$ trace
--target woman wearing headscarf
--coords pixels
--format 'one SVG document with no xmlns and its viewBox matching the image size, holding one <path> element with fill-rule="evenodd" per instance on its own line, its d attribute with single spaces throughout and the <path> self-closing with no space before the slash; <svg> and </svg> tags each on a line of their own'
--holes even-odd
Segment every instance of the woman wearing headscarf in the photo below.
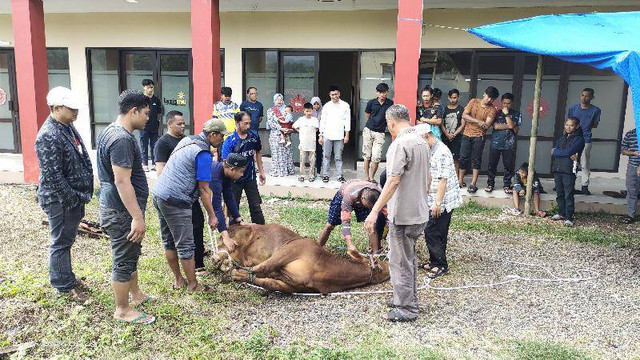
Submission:
<svg viewBox="0 0 640 360">
<path fill-rule="evenodd" d="M 293 130 L 289 129 L 282 129 L 279 119 L 284 120 L 284 108 L 285 106 L 282 94 L 276 93 L 273 97 L 273 101 L 274 105 L 267 111 L 267 127 L 270 131 L 269 141 L 271 152 L 271 168 L 269 174 L 274 177 L 279 177 L 296 174 L 293 162 L 291 147 L 287 147 L 284 143 L 280 143 L 280 139 L 281 131 L 284 130 L 290 132 Z"/>
<path fill-rule="evenodd" d="M 316 173 L 319 174 L 321 173 L 323 148 L 322 145 L 318 142 L 319 138 L 319 131 L 316 136 L 316 161 L 315 163 Z M 317 118 L 319 123 L 320 122 L 322 111 L 322 102 L 318 96 L 312 98 L 310 102 L 313 106 L 313 111 L 312 116 Z"/>
</svg>

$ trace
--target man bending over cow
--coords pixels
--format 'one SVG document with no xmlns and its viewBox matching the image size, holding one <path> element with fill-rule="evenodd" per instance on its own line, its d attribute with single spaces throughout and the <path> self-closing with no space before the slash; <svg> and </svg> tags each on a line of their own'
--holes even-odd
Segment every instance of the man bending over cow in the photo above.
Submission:
<svg viewBox="0 0 640 360">
<path fill-rule="evenodd" d="M 357 221 L 362 222 L 367 218 L 373 206 L 380 196 L 381 188 L 375 183 L 369 181 L 357 179 L 353 179 L 346 182 L 341 186 L 331 202 L 327 222 L 320 235 L 319 242 L 321 246 L 325 245 L 333 229 L 338 225 L 342 225 L 342 236 L 347 245 L 348 252 L 359 252 L 352 242 L 351 225 L 352 212 L 355 211 Z M 379 213 L 376 224 L 376 231 L 369 235 L 370 247 L 373 253 L 378 252 L 381 246 L 381 239 L 386 221 L 386 211 Z"/>
<path fill-rule="evenodd" d="M 213 162 L 211 166 L 212 179 L 210 183 L 210 187 L 212 192 L 212 204 L 218 223 L 217 228 L 222 237 L 224 243 L 229 251 L 232 252 L 236 245 L 235 241 L 231 238 L 227 230 L 227 226 L 222 204 L 223 199 L 228 210 L 229 218 L 229 225 L 242 223 L 243 221 L 237 205 L 233 191 L 233 182 L 242 177 L 247 167 L 248 160 L 245 156 L 235 153 L 229 153 L 223 163 L 219 162 Z"/>
</svg>

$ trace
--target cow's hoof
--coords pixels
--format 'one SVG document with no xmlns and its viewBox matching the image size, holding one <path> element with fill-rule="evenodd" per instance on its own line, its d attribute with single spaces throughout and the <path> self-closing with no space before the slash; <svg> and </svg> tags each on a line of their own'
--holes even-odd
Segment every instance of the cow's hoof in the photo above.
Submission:
<svg viewBox="0 0 640 360">
<path fill-rule="evenodd" d="M 233 281 L 240 282 L 248 282 L 249 280 L 249 272 L 243 269 L 233 269 L 231 272 L 231 278 Z"/>
</svg>

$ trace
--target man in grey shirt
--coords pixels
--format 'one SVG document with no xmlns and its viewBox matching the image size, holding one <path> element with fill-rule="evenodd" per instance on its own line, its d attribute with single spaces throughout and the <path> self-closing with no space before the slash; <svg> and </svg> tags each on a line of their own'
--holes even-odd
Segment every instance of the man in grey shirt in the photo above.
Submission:
<svg viewBox="0 0 640 360">
<path fill-rule="evenodd" d="M 387 181 L 379 198 L 365 222 L 365 229 L 370 233 L 374 231 L 377 215 L 388 202 L 389 236 L 389 254 L 393 299 L 390 305 L 394 308 L 386 315 L 389 321 L 412 321 L 416 319 L 419 312 L 416 287 L 417 257 L 415 247 L 416 242 L 424 230 L 429 219 L 428 196 L 428 188 L 430 151 L 427 142 L 419 136 L 411 125 L 408 110 L 404 105 L 393 105 L 386 112 L 387 127 L 392 135 L 396 137 L 387 151 Z"/>
</svg>

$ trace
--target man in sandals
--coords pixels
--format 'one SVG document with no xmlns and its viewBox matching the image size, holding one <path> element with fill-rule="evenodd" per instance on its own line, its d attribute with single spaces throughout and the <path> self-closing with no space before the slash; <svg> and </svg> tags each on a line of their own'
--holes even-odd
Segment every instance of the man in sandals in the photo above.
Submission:
<svg viewBox="0 0 640 360">
<path fill-rule="evenodd" d="M 146 176 L 142 166 L 141 152 L 133 131 L 143 129 L 148 119 L 150 108 L 150 99 L 140 91 L 126 90 L 120 94 L 118 102 L 119 115 L 117 119 L 100 133 L 97 143 L 97 165 L 101 188 L 98 211 L 101 225 L 111 239 L 112 257 L 112 286 L 115 298 L 115 306 L 114 319 L 130 323 L 151 324 L 155 322 L 155 317 L 134 309 L 131 305 L 139 305 L 150 300 L 150 296 L 146 294 L 139 288 L 137 267 L 141 251 L 141 244 L 145 234 L 145 212 L 149 190 Z"/>
<path fill-rule="evenodd" d="M 470 164 L 473 170 L 472 180 L 468 188 L 468 193 L 475 193 L 477 190 L 477 182 L 481 167 L 484 144 L 484 136 L 488 128 L 491 127 L 496 116 L 496 111 L 493 102 L 499 95 L 498 91 L 494 86 L 489 86 L 483 94 L 482 98 L 475 98 L 470 100 L 464 110 L 463 117 L 465 124 L 461 145 L 460 154 L 459 184 L 464 187 L 464 179 L 466 171 Z"/>
<path fill-rule="evenodd" d="M 387 181 L 379 198 L 365 221 L 365 228 L 369 234 L 374 233 L 377 217 L 388 202 L 390 262 L 391 280 L 393 287 L 393 300 L 391 304 L 394 308 L 385 316 L 388 321 L 412 321 L 418 318 L 417 279 L 417 256 L 415 248 L 416 242 L 422 234 L 429 219 L 428 196 L 428 187 L 430 151 L 427 142 L 417 134 L 415 128 L 411 126 L 409 112 L 405 105 L 393 105 L 386 112 L 387 126 L 391 135 L 396 137 L 387 151 Z"/>
<path fill-rule="evenodd" d="M 513 95 L 510 93 L 504 93 L 501 98 L 502 106 L 493 124 L 493 128 L 490 145 L 487 186 L 485 192 L 492 192 L 495 186 L 495 180 L 498 163 L 501 157 L 504 169 L 503 182 L 503 189 L 506 194 L 512 194 L 511 182 L 514 175 L 516 154 L 516 137 L 521 121 L 521 112 L 511 109 L 513 102 Z"/>
<path fill-rule="evenodd" d="M 429 252 L 429 262 L 421 266 L 428 271 L 429 278 L 435 278 L 449 272 L 446 256 L 446 252 L 449 228 L 453 211 L 462 205 L 462 199 L 457 179 L 453 157 L 448 147 L 434 136 L 432 130 L 428 124 L 415 126 L 418 134 L 424 137 L 428 144 L 431 152 L 430 163 L 430 187 L 428 197 L 428 203 L 430 211 L 430 216 L 424 232 L 426 244 Z"/>
<path fill-rule="evenodd" d="M 48 216 L 51 233 L 51 241 L 49 249 L 49 276 L 51 285 L 55 288 L 60 296 L 67 296 L 79 303 L 84 303 L 87 299 L 72 270 L 70 253 L 78 231 L 78 227 L 84 215 L 85 206 L 91 199 L 93 192 L 93 173 L 89 154 L 78 132 L 73 125 L 78 113 L 79 101 L 69 88 L 55 87 L 47 94 L 47 102 L 51 113 L 38 132 L 35 148 L 40 170 L 38 194 L 38 202 Z"/>
</svg>

